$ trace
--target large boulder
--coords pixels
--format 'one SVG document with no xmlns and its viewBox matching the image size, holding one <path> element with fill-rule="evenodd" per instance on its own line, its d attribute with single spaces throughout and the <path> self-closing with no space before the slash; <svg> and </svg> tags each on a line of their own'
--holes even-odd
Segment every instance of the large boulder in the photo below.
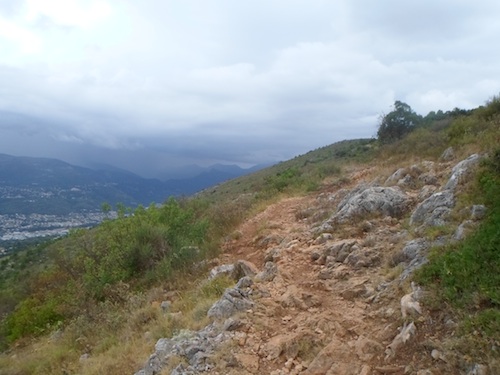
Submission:
<svg viewBox="0 0 500 375">
<path fill-rule="evenodd" d="M 433 194 L 418 205 L 410 217 L 410 225 L 420 225 L 422 224 L 428 226 L 441 226 L 445 224 L 445 221 L 451 212 L 452 207 L 454 206 L 455 200 L 453 192 L 450 190 L 445 190 Z"/>
<path fill-rule="evenodd" d="M 329 222 L 343 223 L 357 218 L 377 215 L 382 216 L 389 216 L 399 218 L 406 212 L 409 206 L 409 200 L 407 195 L 398 187 L 385 187 L 373 186 L 367 187 L 357 188 L 342 201 L 339 205 L 336 213 L 330 218 Z"/>
<path fill-rule="evenodd" d="M 481 157 L 477 154 L 473 154 L 466 159 L 461 161 L 453 167 L 451 175 L 448 181 L 442 191 L 433 194 L 419 204 L 411 215 L 410 221 L 410 225 L 421 225 L 424 227 L 445 225 L 455 203 L 454 193 L 459 182 L 470 169 L 472 167 L 478 163 Z"/>
<path fill-rule="evenodd" d="M 443 152 L 440 158 L 440 160 L 445 161 L 452 161 L 455 156 L 455 155 L 454 151 L 452 147 L 449 147 Z"/>
<path fill-rule="evenodd" d="M 209 276 L 209 280 L 216 278 L 220 276 L 227 276 L 236 280 L 246 276 L 250 277 L 254 277 L 258 273 L 258 269 L 254 264 L 248 261 L 244 260 L 239 260 L 233 264 L 224 264 L 213 268 L 210 272 Z"/>
<path fill-rule="evenodd" d="M 419 238 L 410 241 L 406 243 L 402 251 L 402 252 L 407 260 L 411 261 L 418 257 L 425 255 L 425 252 L 429 249 L 430 245 L 429 241 L 424 238 Z"/>
<path fill-rule="evenodd" d="M 453 167 L 451 176 L 444 188 L 444 190 L 454 190 L 457 186 L 460 180 L 472 166 L 476 165 L 479 161 L 481 157 L 477 154 L 473 154 L 467 158 L 468 159 L 463 160 Z"/>
<path fill-rule="evenodd" d="M 245 260 L 239 260 L 234 264 L 234 268 L 233 279 L 234 277 L 237 281 L 238 280 L 244 277 L 248 277 L 253 278 L 259 271 L 257 267 L 252 262 Z"/>
<path fill-rule="evenodd" d="M 417 238 L 406 243 L 403 249 L 402 248 L 402 253 L 408 263 L 400 276 L 400 280 L 404 280 L 408 278 L 415 270 L 419 268 L 424 264 L 428 262 L 427 258 L 427 254 L 429 249 L 433 244 L 424 238 Z"/>
<path fill-rule="evenodd" d="M 227 276 L 231 277 L 233 274 L 235 270 L 235 268 L 234 264 L 224 264 L 211 269 L 211 270 L 209 274 L 209 280 L 222 276 Z"/>
<path fill-rule="evenodd" d="M 394 172 L 391 176 L 389 176 L 385 182 L 386 187 L 387 186 L 395 185 L 399 182 L 398 181 L 405 177 L 406 174 L 407 176 L 407 169 L 405 168 L 400 168 Z"/>
<path fill-rule="evenodd" d="M 149 358 L 141 370 L 135 373 L 135 375 L 157 375 L 161 373 L 165 373 L 165 367 L 170 366 L 177 362 L 179 357 L 183 359 L 182 363 L 169 373 L 172 374 L 197 374 L 207 372 L 211 372 L 215 365 L 213 357 L 217 348 L 223 343 L 230 339 L 231 335 L 226 332 L 221 332 L 219 328 L 214 324 L 210 324 L 203 329 L 197 332 L 184 330 L 172 338 L 162 338 L 157 341 L 154 352 Z"/>
<path fill-rule="evenodd" d="M 208 310 L 207 315 L 209 318 L 218 319 L 218 320 L 227 318 L 238 312 L 247 310 L 253 307 L 253 302 L 248 298 L 248 294 L 244 291 L 236 287 L 226 289 L 222 297 Z"/>
</svg>

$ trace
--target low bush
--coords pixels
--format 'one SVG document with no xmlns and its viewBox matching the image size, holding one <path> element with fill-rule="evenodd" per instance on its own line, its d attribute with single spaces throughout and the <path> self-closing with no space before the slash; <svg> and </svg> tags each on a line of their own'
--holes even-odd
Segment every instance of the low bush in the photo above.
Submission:
<svg viewBox="0 0 500 375">
<path fill-rule="evenodd" d="M 58 304 L 56 299 L 41 301 L 32 297 L 26 299 L 19 304 L 13 314 L 8 317 L 5 322 L 5 333 L 9 341 L 14 341 L 27 335 L 37 335 L 45 332 L 60 324 L 63 317 L 57 311 Z"/>
</svg>

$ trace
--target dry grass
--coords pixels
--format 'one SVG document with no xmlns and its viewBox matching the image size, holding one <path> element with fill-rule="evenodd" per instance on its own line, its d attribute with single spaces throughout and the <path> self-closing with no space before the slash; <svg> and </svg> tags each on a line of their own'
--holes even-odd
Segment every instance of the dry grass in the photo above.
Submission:
<svg viewBox="0 0 500 375">
<path fill-rule="evenodd" d="M 220 373 L 227 373 L 229 367 L 232 367 L 234 369 L 237 362 L 233 354 L 235 348 L 238 343 L 234 340 L 230 340 L 225 342 L 219 346 L 211 358 L 211 362 L 216 365 L 215 371 L 220 371 Z M 166 372 L 165 375 L 170 374 L 170 372 Z"/>
<path fill-rule="evenodd" d="M 395 266 L 391 268 L 387 268 L 385 273 L 385 277 L 387 281 L 391 281 L 396 279 L 397 278 L 401 275 L 405 268 L 405 266 L 401 263 L 400 263 Z"/>
<path fill-rule="evenodd" d="M 4 375 L 11 374 L 55 374 L 59 373 L 76 374 L 113 374 L 132 373 L 140 365 L 143 358 L 147 358 L 151 349 L 151 343 L 147 341 L 143 330 L 149 328 L 146 324 L 139 324 L 140 316 L 144 315 L 144 310 L 130 313 L 131 325 L 125 325 L 116 331 L 110 331 L 103 322 L 92 326 L 85 326 L 90 323 L 79 321 L 80 327 L 75 322 L 64 331 L 58 334 L 53 334 L 53 340 L 46 337 L 39 338 L 31 347 L 32 350 L 21 351 L 12 356 L 3 355 L 0 359 L 0 374 Z M 88 355 L 87 359 L 80 360 L 82 355 Z M 78 330 L 82 335 L 75 338 Z"/>
<path fill-rule="evenodd" d="M 143 340 L 129 340 L 131 341 L 122 342 L 118 345 L 114 345 L 106 351 L 97 355 L 92 355 L 86 360 L 82 361 L 80 372 L 83 375 L 112 374 L 119 374 L 132 373 L 144 363 L 142 359 L 148 356 L 151 349 Z"/>
<path fill-rule="evenodd" d="M 70 323 L 59 333 L 52 335 L 52 339 L 48 337 L 39 338 L 24 349 L 17 349 L 15 355 L 0 354 L 0 375 L 35 375 L 63 373 L 89 375 L 134 373 L 147 359 L 153 350 L 155 342 L 162 337 L 170 337 L 183 329 L 198 330 L 210 323 L 205 313 L 227 288 L 235 282 L 223 276 L 207 282 L 198 281 L 195 287 L 180 293 L 171 306 L 172 313 L 164 313 L 157 302 L 150 302 L 163 294 L 157 289 L 153 289 L 150 294 L 131 296 L 128 304 L 119 306 L 104 304 L 99 311 L 94 311 L 91 318 L 80 318 Z M 88 354 L 88 359 L 80 360 L 83 354 Z"/>
<path fill-rule="evenodd" d="M 51 374 L 60 373 L 64 371 L 72 371 L 76 369 L 75 362 L 76 364 L 80 355 L 74 351 L 58 344 L 47 342 L 46 339 L 34 342 L 30 348 L 18 350 L 14 355 L 10 355 L 4 354 L 0 356 L 0 374 L 5 375 Z"/>
<path fill-rule="evenodd" d="M 177 356 L 173 356 L 169 358 L 169 362 L 162 370 L 160 374 L 161 375 L 170 375 L 173 370 L 181 364 L 186 365 L 187 368 L 188 363 L 184 357 Z"/>
</svg>

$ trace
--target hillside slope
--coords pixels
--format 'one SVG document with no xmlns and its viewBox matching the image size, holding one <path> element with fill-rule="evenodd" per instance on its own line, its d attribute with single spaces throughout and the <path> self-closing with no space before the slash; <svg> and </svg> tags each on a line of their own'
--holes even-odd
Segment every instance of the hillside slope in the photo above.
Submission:
<svg viewBox="0 0 500 375">
<path fill-rule="evenodd" d="M 214 323 L 191 336 L 184 334 L 171 352 L 163 349 L 155 353 L 146 368 L 164 368 L 161 374 L 203 373 L 204 369 L 223 374 L 446 374 L 475 373 L 471 369 L 488 369 L 485 364 L 470 363 L 449 347 L 451 338 L 458 335 L 458 326 L 446 310 L 439 311 L 426 304 L 423 290 L 409 284 L 410 275 L 425 262 L 430 248 L 464 238 L 463 227 L 474 228 L 480 216 L 481 206 L 470 206 L 461 223 L 437 212 L 445 206 L 432 201 L 446 193 L 460 193 L 467 178 L 478 165 L 479 156 L 475 155 L 461 162 L 449 160 L 436 163 L 427 161 L 393 170 L 394 174 L 380 174 L 380 168 L 355 168 L 349 172 L 348 182 L 340 188 L 326 188 L 318 194 L 285 199 L 273 204 L 241 225 L 234 236 L 226 241 L 218 266 L 212 270 L 212 275 L 228 273 L 237 277 L 251 276 L 247 283 L 214 305 Z M 439 236 L 429 237 L 428 231 L 435 226 L 430 220 L 442 220 L 448 226 Z M 209 333 L 213 337 L 223 337 L 215 347 L 200 342 L 200 338 Z M 404 198 L 401 213 L 397 212 L 393 193 Z M 413 222 L 409 226 L 400 218 L 411 214 Z M 427 207 L 422 221 L 417 215 L 423 208 Z M 401 337 L 400 332 L 408 328 L 406 336 Z M 190 354 L 194 347 L 198 356 Z M 149 374 L 147 370 L 135 375 Z"/>
</svg>

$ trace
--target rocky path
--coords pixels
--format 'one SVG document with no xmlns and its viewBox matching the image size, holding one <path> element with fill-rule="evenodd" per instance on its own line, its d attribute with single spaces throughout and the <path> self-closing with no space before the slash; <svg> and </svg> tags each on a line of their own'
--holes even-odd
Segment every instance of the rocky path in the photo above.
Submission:
<svg viewBox="0 0 500 375">
<path fill-rule="evenodd" d="M 242 373 L 242 366 L 247 373 L 258 374 L 370 374 L 372 370 L 399 372 L 403 368 L 398 365 L 387 366 L 385 348 L 397 333 L 399 302 L 397 298 L 385 298 L 375 291 L 384 279 L 380 261 L 376 261 L 357 268 L 325 257 L 325 251 L 336 245 L 345 244 L 361 247 L 371 242 L 360 236 L 335 240 L 335 233 L 319 235 L 311 228 L 311 223 L 307 218 L 302 219 L 302 213 L 321 203 L 314 197 L 288 199 L 273 205 L 240 227 L 241 237 L 226 244 L 224 263 L 231 263 L 241 259 L 250 260 L 259 267 L 264 267 L 266 261 L 275 262 L 278 271 L 274 279 L 253 284 L 256 307 L 244 315 L 245 328 L 231 351 L 240 364 L 232 373 Z M 393 228 L 392 220 L 381 220 L 383 228 L 376 229 L 389 235 L 398 230 Z"/>
<path fill-rule="evenodd" d="M 251 260 L 259 269 L 267 269 L 270 261 L 277 267 L 276 276 L 261 279 L 258 274 L 252 291 L 255 307 L 240 316 L 243 324 L 237 335 L 237 345 L 231 346 L 229 358 L 236 359 L 236 368 L 220 368 L 220 373 L 277 374 L 405 374 L 428 375 L 459 373 L 449 353 L 446 359 L 440 343 L 443 336 L 452 336 L 455 326 L 450 319 L 435 312 L 426 311 L 418 302 L 423 292 L 413 291 L 406 276 L 423 261 L 423 254 L 430 246 L 426 238 L 418 238 L 418 230 L 409 231 L 401 217 L 413 211 L 410 221 L 418 221 L 417 215 L 423 215 L 421 221 L 437 225 L 446 219 L 446 212 L 454 205 L 442 196 L 453 196 L 457 180 L 479 159 L 474 155 L 452 168 L 447 164 L 423 163 L 405 170 L 400 168 L 381 185 L 368 183 L 373 176 L 366 170 L 351 172 L 351 185 L 343 189 L 331 189 L 314 196 L 286 199 L 272 205 L 242 225 L 236 238 L 226 243 L 223 261 L 228 264 L 241 259 Z"/>
<path fill-rule="evenodd" d="M 207 313 L 215 322 L 197 335 L 195 341 L 186 341 L 181 345 L 171 340 L 167 343 L 189 360 L 190 367 L 180 367 L 171 374 L 194 374 L 204 372 L 219 374 L 318 374 L 371 375 L 382 374 L 438 375 L 443 374 L 483 374 L 479 372 L 465 372 L 456 367 L 459 362 L 442 346 L 443 338 L 455 335 L 456 323 L 438 311 L 429 311 L 419 303 L 423 293 L 416 285 L 410 285 L 408 275 L 425 261 L 426 252 L 433 245 L 440 244 L 420 235 L 426 226 L 439 225 L 447 220 L 453 206 L 457 180 L 479 159 L 474 155 L 451 169 L 450 165 L 427 162 L 397 171 L 384 181 L 373 181 L 373 175 L 364 170 L 350 173 L 351 186 L 326 188 L 320 193 L 304 197 L 287 198 L 271 205 L 245 223 L 225 242 L 219 265 L 240 265 L 237 279 L 247 274 L 234 289 L 228 290 L 218 303 Z M 204 340 L 218 345 L 202 348 L 198 343 Z M 480 208 L 472 206 L 470 217 L 476 216 Z M 152 370 L 144 370 L 141 374 L 157 374 Z M 409 214 L 412 229 L 407 224 Z M 439 241 L 453 240 L 449 236 Z M 454 241 L 460 236 L 458 229 Z M 195 359 L 196 352 L 202 360 Z"/>
</svg>

